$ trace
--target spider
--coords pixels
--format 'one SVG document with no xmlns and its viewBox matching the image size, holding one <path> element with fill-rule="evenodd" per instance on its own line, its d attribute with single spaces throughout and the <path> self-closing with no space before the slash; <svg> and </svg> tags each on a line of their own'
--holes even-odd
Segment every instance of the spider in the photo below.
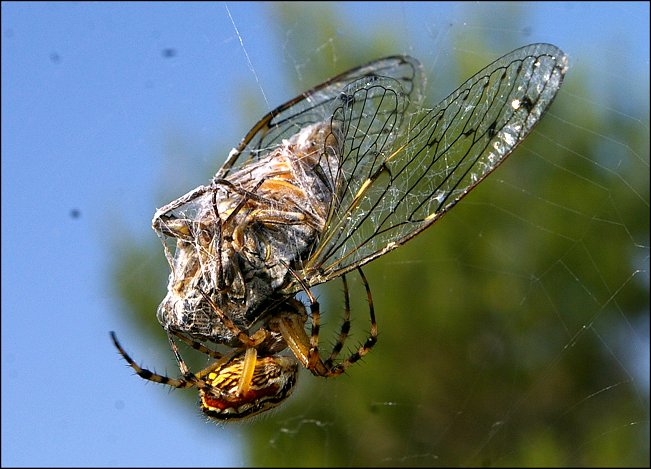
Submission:
<svg viewBox="0 0 651 469">
<path fill-rule="evenodd" d="M 213 363 L 196 374 L 191 372 L 183 360 L 171 335 L 167 336 L 183 377 L 177 379 L 158 374 L 138 366 L 122 347 L 118 341 L 115 333 L 111 331 L 111 337 L 120 354 L 141 378 L 175 388 L 188 388 L 195 387 L 199 389 L 200 407 L 207 416 L 219 420 L 227 420 L 248 417 L 273 408 L 286 399 L 292 392 L 297 379 L 298 365 L 294 357 L 275 355 L 262 356 L 258 354 L 258 349 L 253 347 L 236 349 L 227 354 L 223 355 L 197 342 L 180 335 L 176 335 L 194 348 L 215 359 Z"/>
<path fill-rule="evenodd" d="M 114 345 L 128 364 L 141 378 L 175 388 L 188 388 L 195 387 L 199 390 L 200 408 L 208 417 L 218 420 L 233 420 L 252 416 L 276 407 L 290 396 L 297 381 L 299 362 L 316 376 L 329 377 L 339 375 L 369 352 L 377 341 L 377 327 L 370 288 L 362 270 L 357 269 L 366 291 L 371 324 L 369 336 L 363 344 L 347 358 L 335 364 L 348 336 L 350 328 L 350 300 L 346 275 L 342 276 L 344 299 L 344 314 L 338 337 L 326 361 L 320 357 L 319 344 L 320 305 L 311 292 L 306 288 L 312 321 L 311 337 L 306 336 L 305 325 L 308 317 L 305 304 L 293 298 L 278 306 L 278 310 L 268 319 L 267 323 L 250 336 L 237 327 L 228 317 L 224 317 L 225 324 L 241 342 L 241 346 L 223 354 L 216 351 L 178 332 L 168 332 L 168 340 L 181 372 L 181 378 L 171 378 L 140 367 L 127 353 L 120 344 L 114 332 L 110 333 Z M 215 360 L 200 372 L 192 373 L 181 356 L 174 337 Z M 293 355 L 280 355 L 287 348 L 291 349 Z"/>
</svg>

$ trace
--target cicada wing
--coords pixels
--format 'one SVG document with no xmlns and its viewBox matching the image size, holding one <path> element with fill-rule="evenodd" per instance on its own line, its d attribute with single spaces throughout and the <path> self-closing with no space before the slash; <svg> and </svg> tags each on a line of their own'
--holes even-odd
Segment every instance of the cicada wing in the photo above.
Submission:
<svg viewBox="0 0 651 469">
<path fill-rule="evenodd" d="M 339 105 L 340 95 L 349 83 L 361 80 L 372 80 L 379 76 L 391 78 L 399 82 L 406 95 L 420 96 L 423 78 L 422 67 L 416 59 L 408 56 L 393 56 L 377 60 L 345 72 L 315 87 L 278 107 L 266 115 L 250 130 L 237 147 L 232 152 L 214 178 L 224 178 L 233 171 L 262 158 L 272 149 L 307 126 L 330 119 L 335 108 Z"/>
<path fill-rule="evenodd" d="M 338 197 L 318 246 L 306 263 L 303 276 L 310 285 L 321 283 L 347 272 L 370 261 L 404 243 L 428 227 L 449 210 L 503 161 L 531 131 L 555 97 L 567 68 L 567 58 L 561 50 L 549 44 L 533 44 L 516 50 L 497 60 L 471 78 L 433 109 L 419 109 L 409 116 L 390 146 L 368 143 L 367 128 L 393 128 L 395 116 L 390 112 L 366 112 L 369 102 L 365 96 L 373 96 L 374 82 L 355 92 L 355 99 L 349 99 L 349 108 L 339 112 L 345 133 L 345 148 L 336 190 Z"/>
</svg>

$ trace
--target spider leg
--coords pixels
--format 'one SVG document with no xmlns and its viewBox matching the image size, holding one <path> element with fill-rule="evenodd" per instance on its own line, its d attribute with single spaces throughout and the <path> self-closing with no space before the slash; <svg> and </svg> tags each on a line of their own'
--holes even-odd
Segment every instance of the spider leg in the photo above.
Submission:
<svg viewBox="0 0 651 469">
<path fill-rule="evenodd" d="M 295 306 L 295 311 L 280 314 L 277 324 L 284 339 L 297 358 L 314 374 L 318 376 L 330 376 L 329 372 L 320 357 L 318 348 L 320 327 L 320 305 L 306 284 L 295 271 L 283 262 L 300 285 L 310 301 L 311 323 L 311 334 L 308 340 L 304 327 L 307 314 L 303 305 L 299 302 L 295 300 L 291 300 L 286 304 Z"/>
<path fill-rule="evenodd" d="M 350 305 L 347 281 L 344 279 L 344 291 L 345 307 L 344 318 L 338 339 L 328 359 L 324 363 L 320 357 L 319 348 L 320 314 L 320 305 L 312 293 L 295 271 L 290 270 L 307 295 L 310 302 L 311 324 L 311 334 L 309 339 L 305 331 L 304 325 L 307 315 L 304 306 L 296 300 L 291 300 L 286 303 L 287 306 L 293 306 L 293 310 L 288 309 L 269 321 L 269 327 L 273 330 L 278 330 L 289 347 L 300 362 L 315 375 L 325 377 L 338 376 L 368 353 L 377 342 L 377 326 L 373 302 L 369 284 L 362 270 L 358 267 L 358 271 L 366 291 L 371 325 L 369 336 L 361 346 L 347 358 L 338 364 L 332 364 L 342 349 L 350 328 Z"/>
<path fill-rule="evenodd" d="M 224 355 L 220 353 L 207 347 L 200 342 L 196 340 L 190 338 L 177 331 L 169 331 L 174 335 L 182 341 L 194 349 L 204 354 L 216 359 L 221 359 Z"/>
<path fill-rule="evenodd" d="M 196 374 L 191 372 L 182 358 L 176 344 L 173 339 L 172 334 L 168 332 L 168 340 L 171 348 L 185 381 L 193 383 L 199 390 L 210 391 L 215 387 L 204 379 L 206 377 L 210 378 L 214 371 L 226 366 L 236 356 L 241 353 L 242 349 L 236 349 L 226 355 L 222 356 L 216 361 Z M 240 386 L 246 387 L 251 378 L 247 375 L 242 375 L 240 381 L 245 380 L 245 383 Z M 200 344 L 196 344 L 207 350 L 216 353 Z M 253 365 L 255 365 L 255 356 L 253 356 Z M 195 341 L 188 339 L 189 342 L 196 343 Z"/>
<path fill-rule="evenodd" d="M 126 352 L 122 347 L 118 341 L 115 333 L 111 330 L 110 334 L 113 342 L 118 351 L 128 364 L 135 371 L 137 375 L 144 379 L 176 388 L 188 388 L 192 387 L 196 384 L 194 380 L 180 379 L 176 379 L 170 378 L 164 375 L 161 375 L 140 367 L 135 362 Z"/>
<path fill-rule="evenodd" d="M 377 342 L 378 332 L 373 303 L 370 287 L 366 278 L 361 268 L 357 268 L 367 294 L 367 299 L 371 326 L 370 327 L 370 334 L 364 343 L 346 359 L 333 367 L 329 367 L 330 372 L 329 376 L 336 376 L 343 373 L 347 368 L 355 363 L 367 354 Z M 333 349 L 333 352 L 342 348 L 338 342 Z M 342 332 L 346 322 L 346 315 L 345 320 L 342 326 Z"/>
<path fill-rule="evenodd" d="M 217 254 L 215 258 L 219 264 L 217 268 L 218 273 L 217 286 L 220 291 L 228 287 L 224 277 L 223 269 L 221 263 L 222 256 L 223 234 L 223 226 L 230 223 L 236 215 L 245 205 L 249 199 L 258 197 L 257 195 L 244 189 L 240 189 L 229 181 L 224 179 L 212 181 L 214 186 L 225 186 L 242 196 L 242 200 L 238 204 L 227 217 L 225 221 L 222 221 L 219 210 L 217 200 L 217 191 L 213 190 L 211 200 L 216 228 L 215 238 L 217 241 L 216 246 Z M 255 191 L 265 180 L 261 180 L 253 189 Z"/>
<path fill-rule="evenodd" d="M 215 303 L 210 296 L 200 289 L 198 290 L 204 298 L 209 304 L 213 310 L 223 322 L 224 326 L 228 328 L 246 348 L 255 347 L 263 342 L 266 337 L 266 332 L 264 329 L 260 329 L 254 334 L 250 336 L 239 328 Z"/>
<path fill-rule="evenodd" d="M 336 359 L 341 351 L 350 331 L 350 299 L 347 280 L 345 274 L 340 278 L 342 279 L 344 296 L 344 315 L 339 335 L 330 355 L 324 364 L 325 364 L 326 368 L 331 369 L 333 363 Z"/>
</svg>

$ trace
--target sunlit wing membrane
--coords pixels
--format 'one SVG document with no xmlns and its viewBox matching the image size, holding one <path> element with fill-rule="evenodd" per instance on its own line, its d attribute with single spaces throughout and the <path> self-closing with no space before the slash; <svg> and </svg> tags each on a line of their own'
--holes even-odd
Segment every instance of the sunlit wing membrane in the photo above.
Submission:
<svg viewBox="0 0 651 469">
<path fill-rule="evenodd" d="M 516 50 L 497 60 L 471 78 L 433 109 L 421 109 L 406 117 L 397 133 L 384 146 L 381 136 L 397 131 L 396 114 L 400 114 L 401 101 L 396 81 L 379 79 L 350 89 L 351 96 L 334 111 L 333 122 L 340 122 L 345 131 L 345 143 L 336 191 L 338 198 L 318 245 L 304 266 L 303 277 L 309 285 L 316 285 L 349 271 L 399 246 L 434 223 L 501 163 L 528 134 L 554 99 L 567 68 L 567 58 L 561 50 L 549 44 L 534 44 Z"/>
<path fill-rule="evenodd" d="M 308 125 L 329 119 L 340 102 L 340 95 L 347 85 L 358 80 L 370 81 L 379 76 L 390 78 L 398 82 L 403 93 L 414 101 L 420 99 L 421 88 L 425 82 L 422 68 L 418 60 L 407 56 L 394 56 L 378 60 L 345 72 L 323 83 L 280 106 L 266 115 L 251 129 L 238 146 L 232 151 L 227 160 L 215 176 L 216 179 L 224 178 L 233 171 L 263 157 L 272 149 Z"/>
</svg>

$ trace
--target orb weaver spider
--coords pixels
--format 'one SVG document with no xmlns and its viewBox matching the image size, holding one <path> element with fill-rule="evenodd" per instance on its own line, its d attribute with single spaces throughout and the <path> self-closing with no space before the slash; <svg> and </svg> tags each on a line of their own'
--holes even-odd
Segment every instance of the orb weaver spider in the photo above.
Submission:
<svg viewBox="0 0 651 469">
<path fill-rule="evenodd" d="M 255 415 L 273 408 L 280 404 L 290 396 L 297 381 L 299 362 L 316 376 L 329 377 L 339 375 L 369 352 L 377 341 L 377 328 L 371 292 L 367 280 L 362 271 L 357 269 L 366 291 L 371 324 L 369 336 L 363 344 L 347 358 L 335 363 L 344 346 L 350 330 L 350 300 L 346 276 L 342 276 L 344 299 L 344 314 L 338 337 L 327 359 L 322 361 L 319 350 L 320 308 L 319 303 L 310 291 L 305 289 L 310 300 L 311 336 L 306 335 L 305 326 L 308 316 L 305 304 L 293 298 L 278 306 L 278 310 L 269 318 L 266 324 L 250 336 L 225 317 L 225 323 L 242 342 L 242 346 L 222 354 L 178 332 L 168 332 L 168 341 L 181 372 L 181 378 L 171 378 L 140 367 L 122 347 L 113 331 L 109 333 L 117 350 L 137 375 L 144 379 L 175 388 L 188 388 L 195 387 L 199 390 L 200 408 L 208 417 L 218 420 L 234 420 Z M 204 369 L 196 373 L 191 372 L 180 354 L 174 337 L 215 360 Z M 280 355 L 287 348 L 291 349 L 293 355 Z"/>
</svg>

